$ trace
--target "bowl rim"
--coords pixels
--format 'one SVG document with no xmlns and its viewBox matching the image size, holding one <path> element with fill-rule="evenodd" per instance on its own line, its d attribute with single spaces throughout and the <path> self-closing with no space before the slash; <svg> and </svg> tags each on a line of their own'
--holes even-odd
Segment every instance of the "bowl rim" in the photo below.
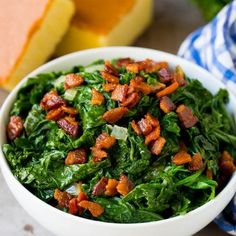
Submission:
<svg viewBox="0 0 236 236">
<path fill-rule="evenodd" d="M 155 225 L 159 225 L 164 223 L 168 223 L 182 219 L 186 218 L 186 216 L 197 214 L 206 209 L 212 205 L 213 206 L 218 203 L 228 189 L 234 188 L 236 192 L 236 173 L 234 173 L 230 180 L 221 192 L 213 199 L 199 207 L 183 215 L 176 216 L 169 218 L 157 221 L 146 222 L 140 223 L 119 223 L 98 221 L 84 218 L 66 213 L 54 207 L 37 197 L 32 193 L 17 180 L 13 174 L 8 164 L 2 149 L 2 145 L 4 142 L 0 136 L 0 168 L 5 179 L 5 171 L 12 180 L 17 187 L 21 189 L 21 191 L 25 193 L 26 197 L 34 198 L 38 203 L 40 205 L 49 211 L 54 211 L 55 213 L 72 220 L 77 220 L 78 222 L 91 224 L 99 226 L 104 225 L 110 227 L 123 227 L 127 228 L 138 227 L 147 227 Z M 218 83 L 221 87 L 226 89 L 229 93 L 231 98 L 236 104 L 236 99 L 234 96 L 221 81 L 217 80 L 213 75 L 201 67 L 187 60 L 173 54 L 153 49 L 146 48 L 142 47 L 126 46 L 113 46 L 109 47 L 105 47 L 88 49 L 76 52 L 71 53 L 60 57 L 50 61 L 42 65 L 34 70 L 23 78 L 15 87 L 9 94 L 2 104 L 0 111 L 0 120 L 2 121 L 5 114 L 9 107 L 13 103 L 20 88 L 25 84 L 28 79 L 33 77 L 38 74 L 43 73 L 52 67 L 65 61 L 78 57 L 78 58 L 89 53 L 94 53 L 94 54 L 105 51 L 108 52 L 112 52 L 122 50 L 135 51 L 139 51 L 139 55 L 142 52 L 156 53 L 171 58 L 175 58 L 181 64 L 182 62 L 202 72 L 209 77 L 211 77 L 214 79 L 214 83 Z M 236 108 L 235 111 L 236 114 Z"/>
</svg>

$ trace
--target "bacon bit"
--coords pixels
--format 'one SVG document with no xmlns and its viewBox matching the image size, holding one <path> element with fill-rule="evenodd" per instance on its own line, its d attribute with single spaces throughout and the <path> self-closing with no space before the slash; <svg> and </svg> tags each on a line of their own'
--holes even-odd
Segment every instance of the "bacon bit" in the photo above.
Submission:
<svg viewBox="0 0 236 236">
<path fill-rule="evenodd" d="M 111 196 L 110 197 L 114 196 L 118 193 L 116 188 L 118 184 L 118 181 L 115 179 L 109 179 L 107 184 L 106 187 L 105 195 L 107 196 Z"/>
<path fill-rule="evenodd" d="M 147 145 L 152 141 L 157 140 L 160 136 L 161 131 L 160 126 L 157 126 L 154 130 L 145 137 L 145 144 Z"/>
<path fill-rule="evenodd" d="M 74 115 L 78 114 L 78 110 L 76 108 L 63 106 L 60 108 L 66 113 L 71 114 L 69 115 Z"/>
<path fill-rule="evenodd" d="M 114 90 L 113 91 L 111 97 L 112 100 L 123 102 L 125 99 L 129 89 L 129 86 L 127 84 L 123 85 L 118 84 Z"/>
<path fill-rule="evenodd" d="M 142 133 L 141 129 L 139 127 L 136 123 L 134 119 L 133 121 L 132 119 L 131 126 L 134 130 L 137 135 L 141 135 Z"/>
<path fill-rule="evenodd" d="M 139 92 L 139 91 L 146 95 L 150 94 L 153 91 L 151 86 L 149 85 L 145 82 L 144 82 L 142 77 L 139 76 L 134 79 L 131 79 L 130 84 L 130 86 L 134 88 L 135 90 Z"/>
<path fill-rule="evenodd" d="M 179 86 L 180 85 L 176 82 L 173 82 L 172 84 L 168 86 L 164 89 L 156 93 L 157 97 L 162 97 L 169 94 L 173 93 Z"/>
<path fill-rule="evenodd" d="M 119 82 L 119 78 L 104 71 L 102 71 L 101 74 L 104 80 L 108 81 L 110 83 L 118 84 Z"/>
<path fill-rule="evenodd" d="M 66 77 L 64 85 L 64 87 L 66 90 L 72 88 L 76 87 L 82 84 L 83 84 L 84 80 L 81 76 L 77 74 L 71 73 L 72 74 L 67 74 Z"/>
<path fill-rule="evenodd" d="M 116 108 L 109 110 L 103 114 L 102 118 L 107 122 L 112 124 L 117 122 L 119 120 L 128 112 L 128 108 L 124 107 L 120 107 Z"/>
<path fill-rule="evenodd" d="M 138 125 L 140 129 L 144 136 L 148 135 L 150 132 L 151 134 L 151 132 L 153 128 L 151 124 L 147 119 L 143 118 L 138 122 Z"/>
<path fill-rule="evenodd" d="M 61 208 L 65 208 L 63 207 L 68 208 L 69 206 L 69 202 L 72 198 L 72 196 L 68 193 L 65 191 L 60 191 L 59 189 L 55 189 L 54 194 L 54 199 L 58 201 L 58 207 Z"/>
<path fill-rule="evenodd" d="M 87 161 L 87 154 L 84 148 L 79 148 L 73 151 L 70 151 L 67 155 L 66 159 L 65 160 L 65 165 L 82 164 L 86 163 Z"/>
<path fill-rule="evenodd" d="M 92 147 L 91 149 L 94 163 L 95 162 L 99 162 L 101 161 L 108 156 L 107 152 L 100 149 L 96 147 Z"/>
<path fill-rule="evenodd" d="M 160 107 L 163 112 L 168 113 L 174 110 L 175 110 L 176 106 L 175 105 L 171 100 L 169 97 L 165 96 L 164 96 L 160 98 Z"/>
<path fill-rule="evenodd" d="M 208 178 L 209 179 L 213 179 L 213 171 L 212 170 L 208 168 L 206 171 L 206 175 Z"/>
<path fill-rule="evenodd" d="M 78 203 L 84 200 L 88 200 L 88 198 L 86 194 L 82 191 L 80 191 L 77 197 L 77 203 Z"/>
<path fill-rule="evenodd" d="M 140 98 L 139 94 L 135 92 L 131 94 L 126 98 L 126 100 L 120 104 L 122 107 L 126 107 L 131 108 L 133 107 L 139 102 Z"/>
<path fill-rule="evenodd" d="M 77 137 L 79 132 L 79 126 L 76 120 L 72 117 L 66 116 L 66 117 L 61 119 L 58 121 L 57 122 L 58 124 L 65 132 L 73 137 Z"/>
<path fill-rule="evenodd" d="M 162 69 L 158 71 L 160 72 L 158 72 L 160 76 L 160 81 L 165 84 L 171 81 L 172 80 L 172 76 L 167 69 L 168 68 L 162 68 Z"/>
<path fill-rule="evenodd" d="M 236 169 L 236 167 L 234 163 L 234 159 L 233 158 L 228 151 L 224 151 L 221 156 L 221 157 L 219 161 L 219 167 L 223 175 L 227 176 L 231 176 Z"/>
<path fill-rule="evenodd" d="M 128 194 L 134 187 L 134 185 L 132 181 L 130 180 L 129 179 L 126 175 L 122 175 L 119 180 L 118 184 L 116 188 L 119 193 L 124 196 Z"/>
<path fill-rule="evenodd" d="M 163 83 L 157 82 L 156 84 L 152 85 L 150 85 L 151 89 L 152 89 L 152 93 L 154 93 L 164 89 L 165 87 L 166 89 L 166 85 Z"/>
<path fill-rule="evenodd" d="M 192 160 L 191 155 L 189 154 L 185 151 L 180 150 L 178 153 L 176 153 L 172 159 L 172 162 L 176 165 L 182 165 L 188 163 L 190 163 Z"/>
<path fill-rule="evenodd" d="M 167 68 L 166 69 L 168 68 L 168 63 L 166 62 L 156 62 L 152 60 L 148 59 L 144 60 L 146 61 L 141 62 L 142 66 L 142 70 L 143 69 L 146 71 L 144 72 L 151 73 L 156 72 L 163 68 Z"/>
<path fill-rule="evenodd" d="M 76 214 L 79 212 L 79 207 L 77 202 L 77 198 L 72 198 L 69 202 L 69 206 L 68 213 L 75 215 Z"/>
<path fill-rule="evenodd" d="M 175 69 L 174 76 L 173 74 L 174 80 L 174 81 L 178 82 L 179 86 L 184 86 L 186 85 L 186 81 L 184 77 L 184 73 L 181 67 L 179 66 L 178 65 Z"/>
<path fill-rule="evenodd" d="M 116 88 L 117 84 L 111 83 L 107 83 L 102 85 L 104 90 L 107 92 L 111 92 L 112 91 Z"/>
<path fill-rule="evenodd" d="M 100 149 L 104 149 L 102 148 L 108 149 L 114 145 L 116 141 L 115 137 L 111 136 L 110 135 L 106 133 L 103 133 L 101 134 L 97 137 L 95 147 L 99 148 Z"/>
<path fill-rule="evenodd" d="M 59 107 L 64 106 L 66 105 L 65 101 L 58 95 L 56 91 L 51 91 L 47 93 L 46 93 L 40 103 L 40 105 L 44 110 L 48 110 L 55 109 Z"/>
<path fill-rule="evenodd" d="M 54 109 L 49 111 L 46 116 L 46 119 L 51 120 L 57 121 L 58 120 L 64 116 L 64 112 L 61 107 Z"/>
<path fill-rule="evenodd" d="M 135 61 L 133 59 L 129 58 L 121 58 L 117 60 L 116 65 L 119 67 L 125 67 L 129 64 L 133 63 Z"/>
<path fill-rule="evenodd" d="M 184 127 L 187 128 L 193 127 L 198 121 L 198 119 L 195 115 L 194 117 L 192 110 L 188 107 L 184 105 L 180 105 L 176 110 L 176 111 L 178 115 L 178 117 Z"/>
<path fill-rule="evenodd" d="M 119 77 L 119 74 L 117 70 L 109 61 L 105 61 L 105 66 L 104 71 L 108 73 L 117 77 Z"/>
<path fill-rule="evenodd" d="M 104 194 L 106 190 L 106 186 L 108 183 L 108 178 L 106 177 L 102 177 L 96 185 L 94 185 L 92 194 L 95 196 L 100 196 L 104 195 Z"/>
<path fill-rule="evenodd" d="M 92 97 L 91 101 L 92 105 L 100 105 L 104 102 L 104 98 L 103 94 L 99 92 L 95 89 L 93 87 L 92 92 Z"/>
<path fill-rule="evenodd" d="M 85 209 L 89 210 L 93 217 L 98 217 L 103 214 L 104 210 L 104 209 L 100 204 L 86 200 L 84 200 L 80 202 L 79 205 L 80 206 L 84 208 Z"/>
<path fill-rule="evenodd" d="M 126 65 L 126 69 L 128 72 L 137 73 L 139 72 L 139 64 L 137 63 L 133 63 Z"/>
<path fill-rule="evenodd" d="M 15 115 L 10 117 L 10 120 L 6 128 L 7 135 L 10 140 L 13 140 L 21 135 L 22 132 L 24 127 L 23 126 L 23 121 L 20 116 L 15 116 Z"/>
<path fill-rule="evenodd" d="M 188 169 L 191 171 L 197 171 L 202 168 L 203 164 L 203 160 L 201 155 L 200 153 L 196 153 L 192 158 L 191 162 L 189 162 Z"/>
<path fill-rule="evenodd" d="M 160 137 L 152 144 L 151 149 L 151 153 L 157 155 L 159 155 L 161 152 L 166 142 L 166 139 L 164 137 Z"/>
<path fill-rule="evenodd" d="M 134 92 L 135 92 L 134 88 L 131 86 L 130 85 L 127 93 L 129 95 L 133 93 Z"/>
<path fill-rule="evenodd" d="M 148 112 L 145 116 L 145 118 L 153 127 L 157 127 L 160 126 L 158 119 L 157 119 L 154 117 Z"/>
</svg>

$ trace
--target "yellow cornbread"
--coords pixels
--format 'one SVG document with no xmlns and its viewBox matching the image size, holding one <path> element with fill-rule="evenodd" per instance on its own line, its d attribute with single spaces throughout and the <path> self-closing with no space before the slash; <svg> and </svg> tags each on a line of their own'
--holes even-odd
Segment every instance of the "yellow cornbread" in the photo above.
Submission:
<svg viewBox="0 0 236 236">
<path fill-rule="evenodd" d="M 141 34 L 151 21 L 152 16 L 153 0 L 101 0 L 74 0 L 76 7 L 76 12 L 71 25 L 67 33 L 57 48 L 56 55 L 60 55 L 79 50 L 89 48 L 116 45 L 126 45 L 130 44 Z"/>
<path fill-rule="evenodd" d="M 10 90 L 27 74 L 40 65 L 44 63 L 53 52 L 56 46 L 68 28 L 71 19 L 74 12 L 74 4 L 69 0 L 42 0 L 38 1 L 20 0 L 0 0 L 0 8 L 6 10 L 1 13 L 0 26 L 0 86 L 8 90 Z"/>
</svg>

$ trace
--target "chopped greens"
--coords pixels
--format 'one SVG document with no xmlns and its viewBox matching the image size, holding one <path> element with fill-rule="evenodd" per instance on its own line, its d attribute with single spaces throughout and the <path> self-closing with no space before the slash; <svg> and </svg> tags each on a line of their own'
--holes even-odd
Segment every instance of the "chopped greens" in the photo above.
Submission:
<svg viewBox="0 0 236 236">
<path fill-rule="evenodd" d="M 229 179 L 235 169 L 236 145 L 236 123 L 226 109 L 229 99 L 227 90 L 221 89 L 214 96 L 197 80 L 188 78 L 179 67 L 177 71 L 170 71 L 166 62 L 159 63 L 148 59 L 139 63 L 129 58 L 108 61 L 100 60 L 84 67 L 79 65 L 68 71 L 43 74 L 29 79 L 19 92 L 10 113 L 10 120 L 7 126 L 8 142 L 3 145 L 3 151 L 14 175 L 27 189 L 44 201 L 64 211 L 83 217 L 102 221 L 120 223 L 131 223 L 156 221 L 184 214 L 210 201 L 223 186 L 221 181 Z"/>
</svg>

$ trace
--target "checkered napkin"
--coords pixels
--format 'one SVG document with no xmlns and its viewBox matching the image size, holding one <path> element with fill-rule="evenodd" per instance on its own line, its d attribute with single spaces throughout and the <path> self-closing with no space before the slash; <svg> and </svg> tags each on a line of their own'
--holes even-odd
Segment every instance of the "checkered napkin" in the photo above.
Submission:
<svg viewBox="0 0 236 236">
<path fill-rule="evenodd" d="M 209 23 L 207 25 L 200 28 L 188 36 L 179 49 L 178 55 L 194 62 L 212 73 L 217 78 L 223 82 L 232 93 L 236 95 L 236 0 L 234 0 L 222 9 L 220 13 Z M 219 227 L 230 234 L 236 235 L 236 194 L 232 201 L 226 208 L 215 220 Z"/>
</svg>

